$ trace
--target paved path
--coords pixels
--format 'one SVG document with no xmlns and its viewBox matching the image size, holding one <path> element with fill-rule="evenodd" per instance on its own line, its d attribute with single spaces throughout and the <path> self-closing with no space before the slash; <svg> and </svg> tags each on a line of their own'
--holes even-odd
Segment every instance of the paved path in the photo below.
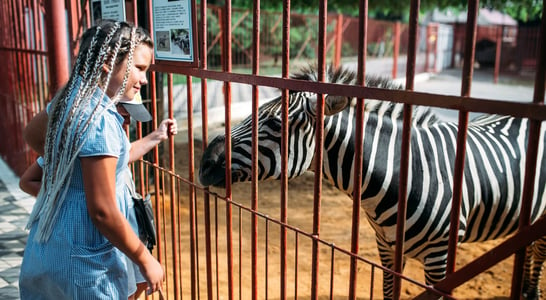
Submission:
<svg viewBox="0 0 546 300">
<path fill-rule="evenodd" d="M 32 197 L 21 191 L 18 186 L 18 178 L 6 164 L 3 160 L 0 159 L 0 299 L 4 300 L 19 299 L 18 284 L 19 269 L 22 260 L 22 256 L 28 233 L 24 228 L 28 219 L 29 214 L 35 201 L 34 197 Z"/>
</svg>

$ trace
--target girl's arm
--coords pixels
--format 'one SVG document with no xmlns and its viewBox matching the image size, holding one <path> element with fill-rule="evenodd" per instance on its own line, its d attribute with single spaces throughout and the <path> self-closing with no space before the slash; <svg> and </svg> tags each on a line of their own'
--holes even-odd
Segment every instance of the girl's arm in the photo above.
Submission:
<svg viewBox="0 0 546 300">
<path fill-rule="evenodd" d="M 156 291 L 160 288 L 164 279 L 164 272 L 162 267 L 146 248 L 134 232 L 126 219 L 119 210 L 116 199 L 116 178 L 115 174 L 117 161 L 117 158 L 108 156 L 94 156 L 90 157 L 81 158 L 84 186 L 88 211 L 93 222 L 100 232 L 116 247 L 128 256 L 131 260 L 137 264 L 147 281 L 151 290 Z"/>
<path fill-rule="evenodd" d="M 35 151 L 40 155 L 44 155 L 44 149 L 47 129 L 48 121 L 48 115 L 45 109 L 39 113 L 32 118 L 23 131 L 23 138 L 28 145 Z"/>
<path fill-rule="evenodd" d="M 161 123 L 157 129 L 146 136 L 142 138 L 131 143 L 131 146 L 129 162 L 133 162 L 139 159 L 153 148 L 163 141 L 167 140 L 169 136 L 177 134 L 177 127 L 175 119 L 164 119 Z"/>
<path fill-rule="evenodd" d="M 27 193 L 33 196 L 37 196 L 41 187 L 42 173 L 43 173 L 42 168 L 36 161 L 30 166 L 28 167 L 20 178 L 19 185 L 22 190 Z"/>
</svg>

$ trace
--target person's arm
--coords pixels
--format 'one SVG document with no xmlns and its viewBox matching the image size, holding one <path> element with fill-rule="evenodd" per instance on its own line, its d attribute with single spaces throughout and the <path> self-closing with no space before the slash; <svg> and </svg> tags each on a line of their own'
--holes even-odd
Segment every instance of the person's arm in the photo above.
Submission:
<svg viewBox="0 0 546 300">
<path fill-rule="evenodd" d="M 84 186 L 88 211 L 93 222 L 100 232 L 116 247 L 124 253 L 134 262 L 138 265 L 142 273 L 148 282 L 150 289 L 154 292 L 161 288 L 164 277 L 164 272 L 162 267 L 159 263 L 146 248 L 134 232 L 127 220 L 119 210 L 116 199 L 116 176 L 115 174 L 117 161 L 117 157 L 105 156 L 81 157 L 81 162 Z"/>
<path fill-rule="evenodd" d="M 177 134 L 177 127 L 175 119 L 164 119 L 160 124 L 157 129 L 146 136 L 142 138 L 131 143 L 131 147 L 129 161 L 130 163 L 135 161 L 139 159 L 156 146 L 161 142 L 167 140 L 169 136 Z"/>
<path fill-rule="evenodd" d="M 28 167 L 20 178 L 19 185 L 21 190 L 33 196 L 37 196 L 41 187 L 42 174 L 43 172 L 42 167 L 37 163 L 39 162 L 35 162 L 30 166 Z"/>
<path fill-rule="evenodd" d="M 44 155 L 44 149 L 47 129 L 48 121 L 48 116 L 46 110 L 43 110 L 32 118 L 23 131 L 23 138 L 28 145 L 35 151 L 40 155 Z"/>
</svg>

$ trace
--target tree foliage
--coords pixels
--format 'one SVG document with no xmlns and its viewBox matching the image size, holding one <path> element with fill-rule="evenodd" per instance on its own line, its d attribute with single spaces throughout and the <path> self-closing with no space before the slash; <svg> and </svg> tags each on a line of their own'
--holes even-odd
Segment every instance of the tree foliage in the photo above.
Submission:
<svg viewBox="0 0 546 300">
<path fill-rule="evenodd" d="M 495 9 L 508 14 L 517 20 L 521 22 L 535 21 L 541 18 L 543 8 L 542 0 L 523 0 L 515 1 L 493 0 L 484 0 L 479 2 L 481 7 Z M 368 2 L 369 15 L 376 18 L 404 20 L 408 18 L 411 1 L 405 0 L 374 0 Z M 436 8 L 445 9 L 465 10 L 468 2 L 464 0 L 420 0 L 420 12 L 424 13 Z M 359 10 L 359 0 L 336 0 L 328 2 L 328 10 L 351 15 L 357 15 Z M 290 0 L 292 10 L 304 13 L 316 13 L 318 9 L 318 0 Z M 261 0 L 261 9 L 282 10 L 283 1 L 275 0 Z M 239 7 L 252 8 L 253 1 L 249 0 L 232 0 L 232 6 Z M 211 3 L 223 6 L 224 0 L 208 0 Z"/>
</svg>

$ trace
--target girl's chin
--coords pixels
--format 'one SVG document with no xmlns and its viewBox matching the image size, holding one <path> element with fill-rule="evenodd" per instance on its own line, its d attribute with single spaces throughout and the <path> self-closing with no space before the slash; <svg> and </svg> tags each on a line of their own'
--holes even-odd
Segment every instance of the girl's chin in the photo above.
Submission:
<svg viewBox="0 0 546 300">
<path fill-rule="evenodd" d="M 124 95 L 120 97 L 119 100 L 121 102 L 127 102 L 132 100 L 133 99 L 129 97 L 131 96 L 126 95 Z"/>
</svg>

